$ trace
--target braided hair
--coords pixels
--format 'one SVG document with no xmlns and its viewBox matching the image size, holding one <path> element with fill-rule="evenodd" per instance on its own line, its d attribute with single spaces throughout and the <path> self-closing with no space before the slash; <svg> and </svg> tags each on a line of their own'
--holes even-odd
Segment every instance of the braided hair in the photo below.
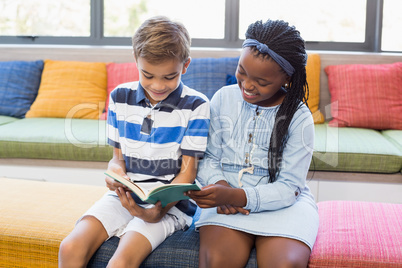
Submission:
<svg viewBox="0 0 402 268">
<path fill-rule="evenodd" d="M 300 32 L 286 22 L 279 20 L 269 20 L 265 22 L 259 21 L 249 25 L 246 34 L 246 39 L 254 39 L 266 45 L 272 50 L 284 58 L 294 67 L 295 71 L 290 80 L 290 85 L 287 89 L 287 93 L 277 112 L 273 129 L 269 144 L 268 157 L 268 164 L 269 182 L 271 183 L 276 181 L 279 174 L 282 161 L 283 151 L 287 140 L 288 128 L 295 112 L 299 109 L 302 103 L 307 105 L 308 93 L 308 85 L 306 79 L 306 71 L 305 67 L 307 59 L 304 40 L 300 37 Z M 263 54 L 255 47 L 250 47 L 256 55 L 268 59 L 271 57 L 267 54 Z"/>
</svg>

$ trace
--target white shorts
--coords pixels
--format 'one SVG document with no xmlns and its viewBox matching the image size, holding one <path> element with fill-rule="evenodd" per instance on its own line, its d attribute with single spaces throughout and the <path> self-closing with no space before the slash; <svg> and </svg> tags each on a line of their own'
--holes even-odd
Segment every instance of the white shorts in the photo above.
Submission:
<svg viewBox="0 0 402 268">
<path fill-rule="evenodd" d="M 139 218 L 132 216 L 127 209 L 122 206 L 118 196 L 115 192 L 109 191 L 89 209 L 83 215 L 77 222 L 78 223 L 84 216 L 92 216 L 96 218 L 101 222 L 109 237 L 116 236 L 120 237 L 130 231 L 134 231 L 144 235 L 151 244 L 153 250 L 163 242 L 168 237 L 178 230 L 184 230 L 191 224 L 192 218 L 187 215 L 175 207 L 172 207 L 164 217 L 158 223 L 152 223 L 146 222 Z M 141 207 L 148 208 L 154 206 L 154 205 L 146 204 Z"/>
</svg>

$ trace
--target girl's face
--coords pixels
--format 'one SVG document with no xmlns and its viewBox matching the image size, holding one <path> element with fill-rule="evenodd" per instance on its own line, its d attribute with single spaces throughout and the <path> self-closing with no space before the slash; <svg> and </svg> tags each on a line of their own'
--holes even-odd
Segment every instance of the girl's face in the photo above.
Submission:
<svg viewBox="0 0 402 268">
<path fill-rule="evenodd" d="M 283 102 L 286 92 L 280 88 L 287 83 L 289 83 L 290 77 L 284 73 L 279 65 L 273 59 L 264 59 L 260 56 L 257 57 L 251 49 L 248 47 L 243 49 L 236 72 L 236 76 L 243 98 L 245 101 L 255 105 L 268 107 L 277 105 Z"/>
</svg>

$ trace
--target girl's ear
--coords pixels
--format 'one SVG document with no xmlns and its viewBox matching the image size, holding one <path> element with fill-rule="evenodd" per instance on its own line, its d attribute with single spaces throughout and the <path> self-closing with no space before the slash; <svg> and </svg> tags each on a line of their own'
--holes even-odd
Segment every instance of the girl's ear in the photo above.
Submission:
<svg viewBox="0 0 402 268">
<path fill-rule="evenodd" d="M 182 74 L 185 74 L 187 70 L 187 69 L 189 66 L 191 61 L 191 57 L 190 56 L 184 64 L 183 67 Z"/>
<path fill-rule="evenodd" d="M 290 76 L 286 76 L 285 80 L 284 85 L 288 85 L 286 86 L 284 87 L 287 88 L 290 86 L 290 82 L 291 78 Z"/>
</svg>

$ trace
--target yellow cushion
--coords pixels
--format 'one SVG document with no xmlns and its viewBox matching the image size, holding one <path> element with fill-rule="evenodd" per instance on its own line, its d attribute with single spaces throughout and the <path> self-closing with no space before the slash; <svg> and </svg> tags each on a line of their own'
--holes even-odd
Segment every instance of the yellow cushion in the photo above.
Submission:
<svg viewBox="0 0 402 268">
<path fill-rule="evenodd" d="M 311 111 L 313 115 L 314 123 L 319 124 L 325 121 L 323 114 L 319 111 L 320 89 L 320 62 L 320 58 L 319 54 L 309 54 L 308 56 L 306 68 L 307 80 L 309 87 L 309 97 L 307 102 Z"/>
<path fill-rule="evenodd" d="M 0 178 L 0 210 L 1 214 L 0 221 L 0 267 L 57 267 L 59 246 L 61 241 L 73 230 L 75 223 L 89 207 L 97 201 L 107 191 L 107 187 L 34 181 L 28 180 Z"/>
<path fill-rule="evenodd" d="M 27 118 L 38 117 L 80 118 L 91 119 L 98 119 L 104 109 L 107 92 L 107 79 L 106 64 L 98 62 L 62 61 L 45 60 L 45 63 L 38 95 L 26 115 Z"/>
</svg>

